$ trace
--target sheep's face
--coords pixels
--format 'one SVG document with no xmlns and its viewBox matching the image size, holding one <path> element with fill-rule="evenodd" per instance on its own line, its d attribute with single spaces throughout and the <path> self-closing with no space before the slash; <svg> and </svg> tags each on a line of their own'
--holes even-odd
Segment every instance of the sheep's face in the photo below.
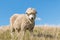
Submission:
<svg viewBox="0 0 60 40">
<path fill-rule="evenodd" d="M 26 10 L 26 14 L 27 14 L 29 19 L 34 21 L 36 17 L 36 13 L 37 13 L 35 9 L 33 8 L 29 8 Z"/>
<path fill-rule="evenodd" d="M 31 20 L 35 20 L 36 16 L 36 14 L 30 13 L 32 14 L 27 14 L 29 19 Z"/>
</svg>

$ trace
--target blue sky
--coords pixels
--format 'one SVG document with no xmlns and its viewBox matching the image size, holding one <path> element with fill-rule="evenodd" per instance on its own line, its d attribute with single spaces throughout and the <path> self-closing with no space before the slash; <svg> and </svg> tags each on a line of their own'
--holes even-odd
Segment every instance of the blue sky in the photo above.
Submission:
<svg viewBox="0 0 60 40">
<path fill-rule="evenodd" d="M 56 25 L 60 25 L 60 0 L 0 0 L 0 25 L 9 25 L 10 24 L 9 21 L 11 16 L 16 13 L 20 14 L 25 13 L 26 9 L 30 7 L 35 8 L 37 11 L 37 18 L 35 22 L 36 25 L 44 25 L 45 24 L 54 25 L 52 24 Z"/>
</svg>

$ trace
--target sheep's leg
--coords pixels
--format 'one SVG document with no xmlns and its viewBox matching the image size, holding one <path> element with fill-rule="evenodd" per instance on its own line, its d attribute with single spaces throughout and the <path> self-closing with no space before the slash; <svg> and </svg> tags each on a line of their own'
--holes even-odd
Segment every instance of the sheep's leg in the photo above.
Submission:
<svg viewBox="0 0 60 40">
<path fill-rule="evenodd" d="M 30 40 L 33 40 L 33 30 L 31 30 L 30 33 Z"/>
<path fill-rule="evenodd" d="M 11 28 L 11 40 L 13 40 L 17 38 L 14 36 L 18 35 L 15 33 L 17 33 L 15 28 Z"/>
<path fill-rule="evenodd" d="M 14 31 L 13 33 L 11 29 L 11 40 L 14 40 Z"/>
<path fill-rule="evenodd" d="M 25 33 L 25 31 L 20 31 L 20 33 L 18 35 L 18 40 L 23 40 Z"/>
</svg>

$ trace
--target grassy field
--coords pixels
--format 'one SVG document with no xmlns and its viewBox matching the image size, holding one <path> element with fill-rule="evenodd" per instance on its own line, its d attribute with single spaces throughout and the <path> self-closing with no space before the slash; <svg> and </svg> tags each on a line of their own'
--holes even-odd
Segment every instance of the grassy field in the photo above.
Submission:
<svg viewBox="0 0 60 40">
<path fill-rule="evenodd" d="M 23 40 L 56 40 L 60 40 L 60 28 L 58 27 L 50 27 L 46 26 L 42 26 L 40 27 L 35 27 L 33 33 L 33 37 L 30 39 L 30 36 L 28 30 L 26 33 Z M 4 27 L 0 28 L 0 40 L 11 40 L 11 37 L 9 27 Z M 14 40 L 15 40 L 15 39 L 14 38 Z"/>
</svg>

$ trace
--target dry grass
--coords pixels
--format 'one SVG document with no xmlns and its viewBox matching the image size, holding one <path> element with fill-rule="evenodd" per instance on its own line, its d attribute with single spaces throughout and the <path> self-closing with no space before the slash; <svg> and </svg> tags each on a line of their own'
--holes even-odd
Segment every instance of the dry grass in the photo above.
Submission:
<svg viewBox="0 0 60 40">
<path fill-rule="evenodd" d="M 60 40 L 60 28 L 56 27 L 51 27 L 45 26 L 43 27 L 35 27 L 33 33 L 33 37 L 31 38 L 29 31 L 27 31 L 23 39 L 24 40 Z M 8 27 L 2 27 L 4 28 L 0 28 L 0 40 L 11 40 L 10 31 Z M 3 31 L 3 29 L 4 29 L 4 30 Z"/>
</svg>

